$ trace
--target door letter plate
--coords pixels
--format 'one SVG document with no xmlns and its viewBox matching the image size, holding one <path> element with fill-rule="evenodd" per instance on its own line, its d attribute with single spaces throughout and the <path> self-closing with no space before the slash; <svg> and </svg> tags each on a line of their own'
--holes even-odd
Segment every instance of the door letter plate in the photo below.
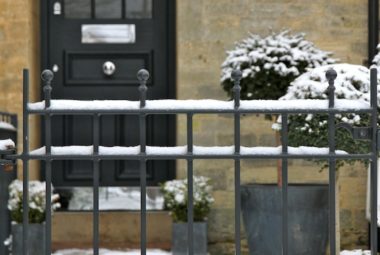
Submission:
<svg viewBox="0 0 380 255">
<path fill-rule="evenodd" d="M 101 43 L 135 43 L 136 39 L 135 24 L 98 24 L 94 25 L 90 24 L 85 24 L 81 26 L 82 38 L 81 42 L 86 44 Z"/>
</svg>

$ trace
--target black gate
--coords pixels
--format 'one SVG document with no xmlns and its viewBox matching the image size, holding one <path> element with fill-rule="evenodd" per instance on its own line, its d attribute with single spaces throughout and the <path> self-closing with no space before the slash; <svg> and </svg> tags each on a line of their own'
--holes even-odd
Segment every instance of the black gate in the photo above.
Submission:
<svg viewBox="0 0 380 255">
<path fill-rule="evenodd" d="M 24 255 L 28 254 L 27 240 L 28 216 L 27 192 L 28 178 L 28 160 L 44 160 L 46 175 L 46 186 L 47 194 L 51 194 L 52 168 L 52 161 L 81 160 L 92 162 L 93 201 L 93 249 L 95 255 L 99 254 L 99 171 L 101 162 L 116 160 L 136 160 L 139 165 L 139 184 L 141 188 L 141 254 L 146 255 L 146 208 L 147 162 L 152 161 L 185 159 L 187 163 L 188 189 L 188 254 L 194 254 L 193 231 L 193 160 L 198 159 L 234 159 L 235 213 L 235 254 L 241 255 L 240 217 L 241 213 L 240 188 L 240 160 L 245 159 L 282 159 L 282 254 L 288 255 L 288 220 L 287 216 L 288 198 L 288 159 L 304 158 L 324 159 L 329 161 L 329 228 L 330 254 L 336 254 L 336 207 L 335 180 L 337 159 L 366 159 L 371 161 L 371 222 L 377 222 L 377 173 L 378 131 L 377 122 L 378 118 L 377 99 L 377 69 L 371 69 L 370 105 L 359 106 L 353 101 L 349 104 L 339 104 L 339 99 L 334 99 L 334 81 L 338 74 L 332 69 L 325 74 L 329 82 L 329 100 L 319 100 L 319 104 L 314 100 L 312 109 L 307 103 L 296 108 L 292 102 L 264 101 L 240 101 L 240 87 L 241 71 L 234 71 L 231 76 L 234 81 L 234 100 L 229 102 L 196 100 L 160 100 L 152 101 L 146 100 L 149 73 L 145 70 L 138 71 L 139 89 L 139 101 L 114 101 L 110 102 L 82 101 L 71 101 L 70 105 L 58 100 L 51 100 L 53 72 L 46 70 L 42 73 L 45 102 L 29 103 L 28 96 L 28 71 L 24 70 L 24 80 L 23 153 L 19 155 L 7 156 L 8 159 L 22 159 L 24 178 L 24 228 L 23 245 Z M 325 153 L 312 153 L 300 154 L 288 147 L 287 130 L 288 114 L 323 113 L 328 114 L 329 145 Z M 263 152 L 261 148 L 240 146 L 240 115 L 249 113 L 278 114 L 282 117 L 282 152 L 273 147 L 273 153 Z M 223 147 L 219 151 L 213 147 L 201 147 L 193 145 L 193 116 L 199 114 L 228 114 L 234 116 L 234 149 Z M 335 153 L 335 113 L 365 113 L 371 115 L 371 127 L 354 128 L 353 137 L 371 140 L 371 151 L 366 154 L 347 154 Z M 147 117 L 151 115 L 176 115 L 183 114 L 187 116 L 187 147 L 158 147 L 146 141 Z M 80 116 L 89 116 L 92 120 L 92 146 L 76 147 L 77 152 L 71 147 L 62 147 L 52 146 L 52 117 L 61 115 Z M 101 132 L 100 117 L 110 115 L 136 115 L 139 129 L 139 146 L 107 147 L 100 145 L 99 135 Z M 28 117 L 35 114 L 44 116 L 45 146 L 37 150 L 29 151 L 29 130 Z M 51 200 L 46 198 L 46 254 L 51 254 Z M 371 224 L 371 245 L 372 255 L 377 254 L 377 224 Z"/>
<path fill-rule="evenodd" d="M 138 83 L 135 78 L 137 71 L 144 68 L 152 71 L 152 76 L 147 85 L 150 91 L 149 99 L 160 99 L 175 98 L 174 74 L 175 48 L 175 0 L 59 0 L 55 1 L 41 0 L 42 69 L 51 69 L 55 76 L 55 85 L 51 95 L 56 99 L 99 100 L 138 100 Z M 99 119 L 100 130 L 99 143 L 105 146 L 129 146 L 138 145 L 139 131 L 137 117 L 132 115 L 116 114 L 114 115 L 102 115 Z M 52 119 L 52 145 L 63 146 L 71 144 L 92 145 L 92 120 L 91 116 L 55 115 Z M 100 185 L 107 186 L 139 185 L 139 162 L 134 160 L 119 160 L 117 161 L 101 161 L 100 166 Z M 74 161 L 54 161 L 53 166 L 55 173 L 52 178 L 55 186 L 91 186 L 92 174 L 92 164 L 86 161 L 78 160 Z M 173 146 L 175 142 L 175 132 L 161 132 L 162 130 L 175 129 L 175 120 L 173 116 L 156 115 L 147 117 L 147 142 L 159 146 Z M 147 163 L 147 181 L 149 185 L 155 185 L 166 180 L 174 178 L 174 163 L 163 160 Z"/>
</svg>

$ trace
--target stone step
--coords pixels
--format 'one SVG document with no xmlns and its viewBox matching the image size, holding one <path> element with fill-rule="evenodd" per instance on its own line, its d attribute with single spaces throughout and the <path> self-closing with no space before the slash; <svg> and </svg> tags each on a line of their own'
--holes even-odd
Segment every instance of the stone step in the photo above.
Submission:
<svg viewBox="0 0 380 255">
<path fill-rule="evenodd" d="M 99 238 L 101 247 L 111 249 L 133 249 L 140 248 L 140 215 L 139 211 L 100 211 L 99 228 Z M 55 212 L 52 218 L 52 246 L 53 250 L 73 248 L 78 248 L 87 249 L 92 247 L 92 212 L 85 212 Z M 171 246 L 172 220 L 168 212 L 164 211 L 147 211 L 147 248 L 156 248 L 168 250 Z"/>
</svg>

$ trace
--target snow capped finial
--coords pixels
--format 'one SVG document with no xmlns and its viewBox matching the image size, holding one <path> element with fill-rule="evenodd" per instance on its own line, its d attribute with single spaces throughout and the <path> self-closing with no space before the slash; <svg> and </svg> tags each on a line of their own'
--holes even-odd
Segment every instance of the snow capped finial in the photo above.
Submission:
<svg viewBox="0 0 380 255">
<path fill-rule="evenodd" d="M 337 77 L 337 72 L 332 68 L 331 68 L 327 70 L 326 73 L 326 78 L 329 82 L 330 84 L 330 81 L 334 81 Z"/>
<path fill-rule="evenodd" d="M 234 85 L 232 89 L 234 97 L 234 104 L 235 108 L 238 108 L 240 105 L 240 93 L 241 91 L 240 82 L 242 78 L 242 72 L 238 69 L 234 69 L 231 74 L 231 78 L 233 79 Z"/>
<path fill-rule="evenodd" d="M 242 74 L 241 70 L 234 69 L 236 70 L 233 70 L 231 74 L 231 78 L 235 81 L 237 80 L 241 80 L 242 76 Z"/>
<path fill-rule="evenodd" d="M 137 77 L 140 82 L 145 82 L 149 79 L 150 75 L 148 71 L 146 69 L 142 69 L 138 71 L 137 76 Z"/>
<path fill-rule="evenodd" d="M 48 83 L 52 83 L 50 82 L 52 81 L 54 77 L 54 73 L 50 70 L 46 69 L 41 73 L 41 78 L 44 82 Z"/>
<path fill-rule="evenodd" d="M 334 82 L 337 77 L 337 73 L 333 68 L 329 68 L 326 72 L 326 77 L 328 81 L 329 87 L 328 85 L 328 90 L 329 108 L 330 108 L 334 107 L 335 91 L 335 89 Z"/>
<path fill-rule="evenodd" d="M 146 101 L 147 85 L 146 87 L 147 79 L 148 81 L 150 75 L 148 71 L 144 69 L 138 70 L 137 77 L 140 82 L 139 90 L 140 94 L 140 108 L 145 107 Z"/>
<path fill-rule="evenodd" d="M 54 73 L 50 70 L 46 69 L 41 73 L 41 78 L 43 81 L 43 88 L 45 104 L 45 108 L 46 108 L 50 107 L 51 93 L 52 90 L 51 83 L 54 77 Z"/>
</svg>

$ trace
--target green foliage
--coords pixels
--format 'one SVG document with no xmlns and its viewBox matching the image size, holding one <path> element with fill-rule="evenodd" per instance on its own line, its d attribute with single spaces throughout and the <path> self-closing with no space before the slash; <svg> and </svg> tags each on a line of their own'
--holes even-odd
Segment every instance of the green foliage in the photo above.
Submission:
<svg viewBox="0 0 380 255">
<path fill-rule="evenodd" d="M 328 127 L 327 123 L 328 119 L 328 114 L 315 114 L 310 120 L 306 121 L 308 115 L 302 114 L 294 115 L 289 116 L 289 134 L 288 138 L 289 142 L 289 146 L 293 146 L 296 147 L 301 146 L 324 147 L 329 147 L 328 138 Z M 354 140 L 350 132 L 343 128 L 337 128 L 335 137 L 336 149 L 345 151 L 349 153 L 356 154 L 368 153 L 370 150 L 370 144 L 368 141 L 360 140 Z M 369 126 L 370 124 L 369 116 L 362 114 L 360 124 L 355 126 Z M 353 165 L 358 159 L 352 159 L 350 160 L 337 160 L 337 169 L 343 166 L 344 162 Z M 352 118 L 353 116 L 349 114 L 337 115 L 335 121 L 335 126 L 343 122 L 341 118 Z M 320 164 L 322 169 L 328 167 L 328 162 L 325 160 L 312 160 Z M 369 161 L 362 160 L 366 165 Z"/>
</svg>

